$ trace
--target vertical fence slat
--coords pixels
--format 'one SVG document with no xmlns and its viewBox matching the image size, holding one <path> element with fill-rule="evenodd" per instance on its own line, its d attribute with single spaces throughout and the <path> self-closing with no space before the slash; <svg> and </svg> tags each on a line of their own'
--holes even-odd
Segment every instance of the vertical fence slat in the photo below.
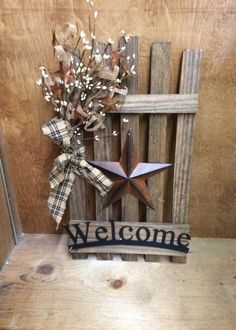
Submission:
<svg viewBox="0 0 236 330">
<path fill-rule="evenodd" d="M 175 159 L 174 171 L 173 192 L 172 217 L 174 223 L 188 223 L 188 214 L 189 192 L 190 185 L 191 163 L 192 154 L 193 134 L 195 115 L 191 114 L 186 114 L 182 115 L 178 115 L 177 120 L 176 138 Z M 200 69 L 201 58 L 202 54 L 202 50 L 185 50 L 183 53 L 179 93 L 185 93 L 189 94 L 194 93 L 198 93 Z M 174 258 L 174 262 L 178 260 Z"/>
<path fill-rule="evenodd" d="M 160 43 L 153 43 L 151 50 L 151 61 L 150 84 L 150 94 L 167 94 L 169 91 L 169 80 L 170 62 L 171 42 L 162 42 Z M 149 115 L 149 130 L 148 153 L 148 162 L 161 162 L 165 163 L 167 158 L 167 115 L 158 115 Z M 155 210 L 147 209 L 147 221 L 152 222 L 163 222 L 164 197 L 164 193 L 166 174 L 167 173 L 163 172 L 154 178 L 149 178 L 148 187 L 155 205 Z M 146 261 L 151 261 L 155 262 L 159 260 L 159 256 L 150 256 L 146 255 Z"/>
<path fill-rule="evenodd" d="M 94 160 L 110 161 L 112 153 L 112 143 L 111 138 L 104 138 L 104 137 L 112 134 L 112 125 L 111 116 L 107 115 L 105 122 L 105 129 L 98 133 L 100 137 L 101 137 L 99 141 L 94 141 Z M 96 207 L 96 221 L 102 221 L 112 219 L 112 206 L 106 207 L 108 208 L 103 209 L 103 200 L 98 191 L 96 191 L 96 201 L 95 199 Z M 107 48 L 105 43 L 96 43 L 96 49 L 100 50 L 100 54 L 103 54 L 106 47 L 106 54 L 110 54 L 111 50 L 109 46 Z M 112 259 L 112 255 L 108 253 L 103 253 L 101 254 L 97 253 L 97 259 L 102 260 L 108 260 Z M 103 60 L 105 65 L 109 59 Z M 97 132 L 94 133 L 97 135 Z"/>
<path fill-rule="evenodd" d="M 86 219 L 86 182 L 83 178 L 76 175 L 75 181 L 69 198 L 69 200 L 70 220 L 77 220 Z M 73 253 L 72 255 L 74 259 L 86 259 L 88 256 L 88 254 Z M 75 58 L 73 58 L 73 64 L 75 67 L 76 63 L 76 62 Z M 77 49 L 76 53 L 79 57 L 79 49 Z"/>
<path fill-rule="evenodd" d="M 76 178 L 70 195 L 69 202 L 70 216 L 70 220 L 77 220 L 86 219 L 86 184 L 84 179 L 80 177 L 76 176 Z M 74 259 L 85 259 L 89 256 L 87 254 L 73 253 L 72 255 Z"/>
<path fill-rule="evenodd" d="M 124 57 L 130 56 L 130 58 L 133 62 L 133 54 L 135 54 L 135 67 L 136 75 L 128 80 L 128 84 L 129 94 L 138 94 L 138 36 L 132 36 L 127 44 L 122 36 L 120 43 L 120 47 L 125 46 L 126 48 L 124 52 Z M 123 147 L 127 134 L 128 130 L 130 129 L 132 130 L 133 138 L 138 154 L 139 154 L 139 115 L 121 115 L 121 148 Z M 122 199 L 122 221 L 138 221 L 138 216 L 139 216 L 138 212 L 139 208 L 138 200 L 129 194 Z M 137 260 L 137 255 L 127 254 L 122 256 L 122 260 L 133 261 Z M 124 117 L 130 121 L 128 123 L 124 123 L 123 121 Z"/>
</svg>

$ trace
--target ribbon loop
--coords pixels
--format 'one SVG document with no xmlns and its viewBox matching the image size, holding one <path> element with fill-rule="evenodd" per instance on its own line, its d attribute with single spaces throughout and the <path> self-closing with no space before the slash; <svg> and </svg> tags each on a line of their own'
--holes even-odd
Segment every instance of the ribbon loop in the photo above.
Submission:
<svg viewBox="0 0 236 330">
<path fill-rule="evenodd" d="M 69 124 L 69 123 L 63 120 L 63 119 L 54 118 L 46 124 L 42 126 L 42 128 L 43 134 L 51 138 L 54 142 L 55 143 L 62 148 L 65 149 L 70 146 Z"/>
<path fill-rule="evenodd" d="M 65 151 L 55 159 L 52 171 L 49 176 L 49 180 L 51 189 L 50 195 L 48 201 L 48 206 L 55 221 L 59 224 L 63 216 L 66 206 L 66 202 L 71 192 L 75 179 L 75 173 L 86 179 L 97 188 L 102 196 L 105 196 L 112 186 L 112 182 L 99 170 L 88 163 L 85 159 L 85 151 L 84 147 L 80 147 L 76 152 L 72 152 L 70 145 L 69 123 L 62 119 L 54 118 L 47 124 L 42 127 L 43 133 L 50 138 Z"/>
</svg>

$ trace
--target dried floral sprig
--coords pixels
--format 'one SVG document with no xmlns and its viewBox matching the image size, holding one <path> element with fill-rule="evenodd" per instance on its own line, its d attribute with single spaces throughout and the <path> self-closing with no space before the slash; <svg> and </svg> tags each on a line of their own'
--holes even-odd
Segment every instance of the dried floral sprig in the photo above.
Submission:
<svg viewBox="0 0 236 330">
<path fill-rule="evenodd" d="M 115 111 L 117 106 L 121 104 L 128 92 L 126 84 L 126 79 L 136 74 L 134 65 L 135 53 L 132 58 L 124 56 L 125 46 L 119 49 L 113 50 L 113 41 L 110 37 L 103 46 L 97 42 L 96 29 L 96 20 L 98 16 L 98 12 L 94 9 L 94 1 L 90 0 L 86 0 L 90 7 L 91 13 L 89 17 L 89 34 L 79 28 L 75 24 L 68 22 L 64 23 L 60 32 L 53 31 L 52 38 L 52 42 L 54 53 L 58 60 L 59 64 L 59 68 L 55 73 L 42 66 L 40 68 L 41 77 L 36 83 L 42 87 L 42 93 L 45 100 L 53 105 L 55 111 L 58 117 L 68 121 L 71 128 L 71 132 L 72 140 L 77 140 L 82 143 L 82 139 L 78 137 L 78 127 L 86 131 L 96 131 L 105 127 L 105 122 L 106 113 L 110 111 Z M 122 30 L 122 34 L 127 44 L 129 41 L 129 36 Z"/>
<path fill-rule="evenodd" d="M 72 189 L 76 174 L 87 180 L 99 190 L 101 196 L 105 196 L 111 188 L 113 183 L 106 175 L 86 161 L 84 142 L 92 138 L 84 138 L 84 131 L 95 132 L 93 139 L 98 142 L 102 139 L 116 137 L 121 132 L 115 131 L 108 135 L 99 135 L 98 130 L 105 128 L 105 123 L 106 114 L 110 111 L 114 111 L 123 101 L 128 92 L 126 84 L 127 79 L 135 74 L 135 54 L 131 57 L 125 57 L 125 45 L 118 49 L 114 50 L 114 42 L 110 37 L 105 44 L 97 43 L 96 28 L 96 21 L 99 13 L 94 9 L 94 0 L 87 0 L 91 13 L 89 19 L 88 34 L 80 27 L 79 20 L 76 24 L 69 22 L 64 23 L 60 29 L 53 31 L 52 36 L 53 52 L 58 61 L 59 66 L 57 71 L 50 70 L 43 66 L 39 67 L 41 78 L 36 82 L 42 89 L 42 94 L 45 100 L 53 105 L 56 116 L 42 127 L 43 134 L 47 136 L 62 149 L 62 153 L 55 159 L 53 168 L 49 176 L 51 189 L 48 201 L 48 206 L 58 226 L 61 221 L 66 207 L 66 203 Z M 122 35 L 126 43 L 130 42 L 129 37 L 123 30 Z M 123 118 L 123 123 L 128 124 L 128 119 Z"/>
</svg>

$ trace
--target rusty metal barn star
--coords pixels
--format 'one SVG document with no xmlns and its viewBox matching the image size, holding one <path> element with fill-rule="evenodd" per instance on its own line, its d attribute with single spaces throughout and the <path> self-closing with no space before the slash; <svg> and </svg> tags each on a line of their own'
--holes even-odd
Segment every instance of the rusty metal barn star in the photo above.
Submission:
<svg viewBox="0 0 236 330">
<path fill-rule="evenodd" d="M 112 187 L 110 191 L 108 192 L 104 207 L 106 207 L 112 204 L 123 197 L 124 195 L 129 193 L 154 210 L 154 206 L 152 202 L 151 197 L 146 184 L 145 181 L 159 172 L 173 165 L 169 164 L 161 163 L 139 163 L 138 160 L 137 154 L 133 140 L 131 131 L 129 131 L 127 135 L 126 139 L 119 162 L 95 161 L 90 161 L 91 164 L 100 169 L 114 182 Z"/>
</svg>

